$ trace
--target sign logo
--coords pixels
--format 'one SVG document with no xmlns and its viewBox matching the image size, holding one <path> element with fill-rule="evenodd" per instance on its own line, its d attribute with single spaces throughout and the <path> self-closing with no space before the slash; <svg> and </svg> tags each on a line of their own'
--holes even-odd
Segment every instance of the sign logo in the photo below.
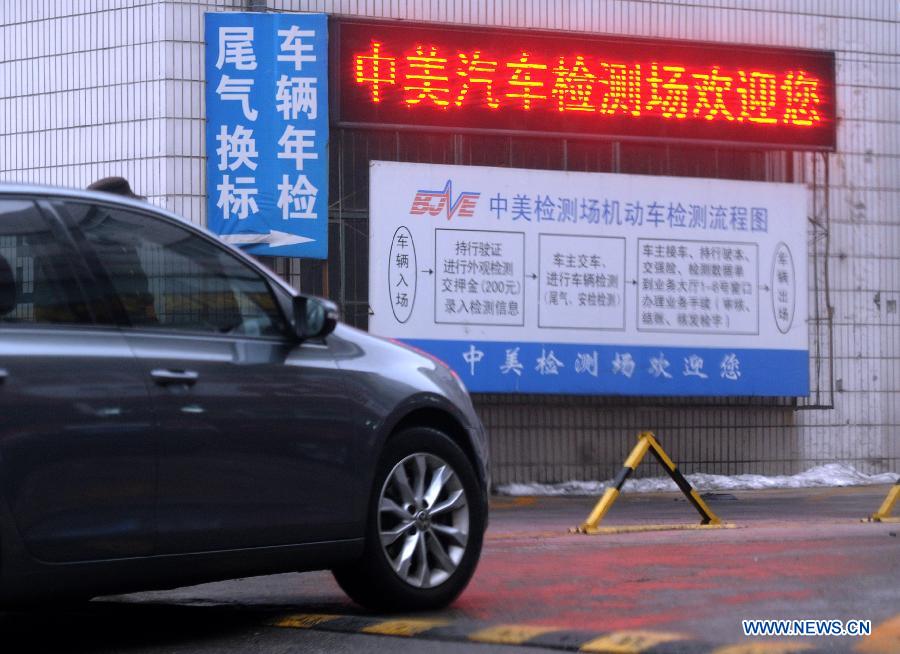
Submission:
<svg viewBox="0 0 900 654">
<path fill-rule="evenodd" d="M 426 215 L 437 216 L 444 212 L 448 221 L 457 214 L 461 217 L 473 217 L 476 206 L 480 193 L 463 191 L 451 202 L 452 196 L 452 182 L 448 179 L 443 189 L 439 191 L 425 190 L 417 190 L 410 209 L 410 215 Z"/>
</svg>

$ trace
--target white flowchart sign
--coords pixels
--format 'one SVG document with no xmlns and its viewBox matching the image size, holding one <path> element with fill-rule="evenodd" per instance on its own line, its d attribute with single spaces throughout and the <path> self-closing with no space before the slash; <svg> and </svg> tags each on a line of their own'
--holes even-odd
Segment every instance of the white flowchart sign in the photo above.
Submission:
<svg viewBox="0 0 900 654">
<path fill-rule="evenodd" d="M 439 356 L 457 371 L 472 391 L 590 394 L 732 396 L 741 395 L 803 396 L 809 389 L 806 289 L 806 188 L 800 185 L 705 179 L 378 162 L 372 162 L 370 182 L 370 332 L 400 339 Z"/>
</svg>

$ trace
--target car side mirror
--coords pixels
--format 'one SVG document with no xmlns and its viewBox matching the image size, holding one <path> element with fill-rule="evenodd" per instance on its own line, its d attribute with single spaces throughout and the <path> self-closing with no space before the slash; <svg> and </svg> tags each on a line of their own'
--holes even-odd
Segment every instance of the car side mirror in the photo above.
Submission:
<svg viewBox="0 0 900 654">
<path fill-rule="evenodd" d="M 300 340 L 324 337 L 334 331 L 340 316 L 338 306 L 332 301 L 322 298 L 303 296 L 296 296 L 293 300 L 293 325 L 295 336 Z"/>
</svg>

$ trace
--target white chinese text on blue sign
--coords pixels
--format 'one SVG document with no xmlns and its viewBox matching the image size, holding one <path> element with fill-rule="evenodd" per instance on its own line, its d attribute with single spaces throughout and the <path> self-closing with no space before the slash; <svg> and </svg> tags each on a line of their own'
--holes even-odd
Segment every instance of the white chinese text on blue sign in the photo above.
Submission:
<svg viewBox="0 0 900 654">
<path fill-rule="evenodd" d="M 328 186 L 327 17 L 323 14 L 273 14 L 228 12 L 206 14 L 206 67 L 208 228 L 223 239 L 255 255 L 327 259 Z"/>
</svg>

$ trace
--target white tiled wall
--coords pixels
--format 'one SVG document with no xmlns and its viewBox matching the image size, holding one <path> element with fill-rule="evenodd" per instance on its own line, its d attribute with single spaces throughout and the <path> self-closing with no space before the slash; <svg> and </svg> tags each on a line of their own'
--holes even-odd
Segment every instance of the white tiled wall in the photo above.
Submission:
<svg viewBox="0 0 900 654">
<path fill-rule="evenodd" d="M 655 428 L 684 469 L 717 472 L 791 472 L 818 463 L 843 459 L 868 472 L 900 468 L 900 227 L 900 3 L 889 0 L 268 0 L 271 11 L 322 11 L 338 14 L 826 49 L 836 51 L 839 117 L 838 152 L 829 156 L 831 238 L 828 268 L 834 315 L 834 409 L 802 411 L 770 407 L 613 407 L 587 399 L 551 398 L 525 404 L 511 397 L 480 397 L 479 404 L 494 437 L 495 478 L 499 481 L 604 477 L 616 470 L 636 429 Z M 250 3 L 239 0 L 0 0 L 0 178 L 80 187 L 104 175 L 125 174 L 139 193 L 196 221 L 205 222 L 202 15 L 207 10 L 242 10 Z M 798 158 L 811 179 L 810 156 Z"/>
</svg>

